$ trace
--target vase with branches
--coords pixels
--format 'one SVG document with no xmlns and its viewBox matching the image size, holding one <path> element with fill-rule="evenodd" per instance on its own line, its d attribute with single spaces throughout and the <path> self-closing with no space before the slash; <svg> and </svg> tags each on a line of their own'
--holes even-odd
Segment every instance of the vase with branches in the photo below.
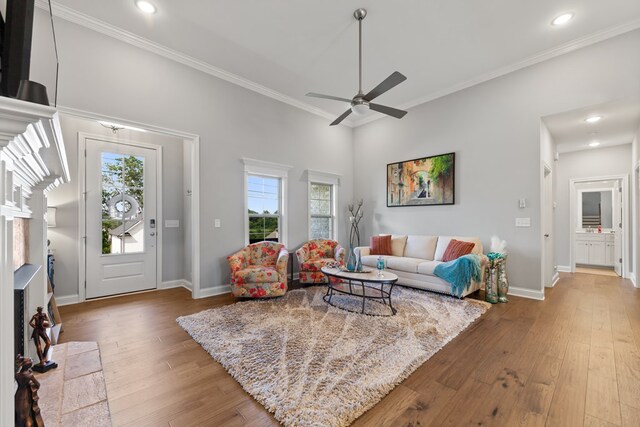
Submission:
<svg viewBox="0 0 640 427">
<path fill-rule="evenodd" d="M 359 224 L 363 217 L 362 206 L 363 208 L 363 200 L 361 199 L 355 204 L 348 205 L 350 227 L 349 240 L 349 253 L 347 259 L 347 269 L 351 271 L 358 270 L 358 264 L 354 249 L 354 246 L 360 246 L 360 233 Z"/>
</svg>

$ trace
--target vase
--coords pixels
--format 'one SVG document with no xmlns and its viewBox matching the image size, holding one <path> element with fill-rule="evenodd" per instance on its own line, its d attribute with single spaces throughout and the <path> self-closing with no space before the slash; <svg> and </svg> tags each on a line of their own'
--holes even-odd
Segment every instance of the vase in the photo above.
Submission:
<svg viewBox="0 0 640 427">
<path fill-rule="evenodd" d="M 355 270 L 356 272 L 360 272 L 364 269 L 362 267 L 361 252 L 359 251 L 358 250 L 356 262 L 356 266 Z"/>
<path fill-rule="evenodd" d="M 487 267 L 485 271 L 485 301 L 494 304 L 498 303 L 497 282 L 497 272 L 496 268 Z"/>
<path fill-rule="evenodd" d="M 506 271 L 506 258 L 505 258 L 499 262 L 497 268 L 497 277 L 498 297 L 498 301 L 502 303 L 508 302 L 507 296 L 509 287 Z"/>
<path fill-rule="evenodd" d="M 353 245 L 350 244 L 349 249 L 349 254 L 348 252 L 346 267 L 348 271 L 355 271 L 356 269 L 357 258 L 354 250 Z"/>
</svg>

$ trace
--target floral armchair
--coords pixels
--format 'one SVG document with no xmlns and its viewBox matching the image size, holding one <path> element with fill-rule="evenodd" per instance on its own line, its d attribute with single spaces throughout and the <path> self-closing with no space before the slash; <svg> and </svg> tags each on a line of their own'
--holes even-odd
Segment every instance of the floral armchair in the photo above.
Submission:
<svg viewBox="0 0 640 427">
<path fill-rule="evenodd" d="M 231 271 L 231 291 L 234 296 L 246 298 L 261 298 L 281 296 L 287 292 L 287 267 L 289 254 L 284 245 L 272 242 L 262 241 L 248 246 L 227 258 Z"/>
<path fill-rule="evenodd" d="M 304 244 L 296 253 L 299 265 L 299 279 L 300 283 L 328 283 L 328 278 L 319 270 L 325 265 L 330 262 L 344 264 L 345 250 L 336 241 L 328 240 L 313 240 Z"/>
</svg>

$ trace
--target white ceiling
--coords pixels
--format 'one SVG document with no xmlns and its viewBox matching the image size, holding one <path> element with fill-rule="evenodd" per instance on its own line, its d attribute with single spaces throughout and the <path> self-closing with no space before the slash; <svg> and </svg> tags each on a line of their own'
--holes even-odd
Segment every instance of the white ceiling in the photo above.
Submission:
<svg viewBox="0 0 640 427">
<path fill-rule="evenodd" d="M 365 7 L 370 12 L 364 22 L 364 88 L 366 92 L 396 70 L 406 75 L 408 80 L 379 98 L 379 103 L 405 108 L 454 90 L 530 63 L 545 56 L 563 52 L 570 46 L 578 46 L 640 27 L 640 0 L 543 0 L 529 1 L 495 0 L 472 1 L 464 0 L 360 0 L 352 2 L 340 0 L 307 1 L 263 0 L 227 1 L 217 0 L 152 0 L 159 11 L 148 17 L 138 11 L 133 0 L 55 0 L 56 4 L 62 5 L 197 59 L 286 96 L 337 116 L 348 107 L 340 102 L 304 97 L 310 91 L 350 98 L 357 92 L 357 23 L 351 13 L 358 7 Z M 563 27 L 551 27 L 550 21 L 565 10 L 575 13 L 575 19 Z"/>
<path fill-rule="evenodd" d="M 612 102 L 605 104 L 593 106 L 549 116 L 543 119 L 556 144 L 556 150 L 561 153 L 595 148 L 589 147 L 589 143 L 596 141 L 601 143 L 597 148 L 602 148 L 631 143 L 638 131 L 640 124 L 640 99 L 634 98 Z M 585 119 L 592 116 L 603 116 L 601 120 L 594 124 L 585 123 Z"/>
</svg>

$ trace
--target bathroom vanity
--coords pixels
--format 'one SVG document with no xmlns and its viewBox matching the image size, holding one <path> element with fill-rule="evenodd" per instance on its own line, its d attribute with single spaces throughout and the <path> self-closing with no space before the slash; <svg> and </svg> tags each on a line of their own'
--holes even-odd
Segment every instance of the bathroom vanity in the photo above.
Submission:
<svg viewBox="0 0 640 427">
<path fill-rule="evenodd" d="M 615 233 L 610 231 L 599 233 L 595 232 L 577 231 L 575 237 L 575 241 L 576 255 L 575 260 L 576 264 L 587 265 L 604 266 L 615 267 Z"/>
</svg>

